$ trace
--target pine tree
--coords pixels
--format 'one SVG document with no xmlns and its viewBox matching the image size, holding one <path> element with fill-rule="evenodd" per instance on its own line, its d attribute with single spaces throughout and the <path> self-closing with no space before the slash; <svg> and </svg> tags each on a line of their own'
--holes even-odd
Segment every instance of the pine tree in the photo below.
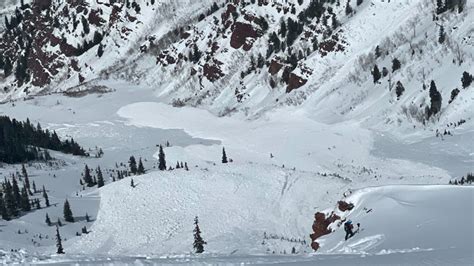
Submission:
<svg viewBox="0 0 474 266">
<path fill-rule="evenodd" d="M 15 176 L 12 176 L 12 188 L 13 194 L 15 201 L 16 208 L 20 208 L 20 207 L 22 204 L 22 200 L 20 190 L 18 184 L 18 183 Z"/>
<path fill-rule="evenodd" d="M 395 71 L 401 68 L 401 62 L 396 58 L 395 57 L 392 61 L 392 72 L 396 72 Z"/>
<path fill-rule="evenodd" d="M 3 195 L 0 191 L 0 215 L 3 220 L 10 220 L 10 218 L 7 210 L 6 205 L 3 199 Z"/>
<path fill-rule="evenodd" d="M 89 165 L 85 165 L 84 175 L 83 179 L 86 184 L 90 187 L 92 187 L 94 184 L 92 177 L 91 172 L 88 166 Z"/>
<path fill-rule="evenodd" d="M 375 65 L 373 70 L 372 72 L 374 83 L 378 83 L 376 82 L 381 78 L 381 74 L 377 65 Z"/>
<path fill-rule="evenodd" d="M 23 186 L 21 190 L 21 205 L 20 205 L 22 210 L 26 212 L 30 211 L 31 209 L 30 201 L 28 195 L 27 189 L 25 184 L 23 184 Z"/>
<path fill-rule="evenodd" d="M 99 188 L 103 186 L 104 186 L 104 180 L 102 172 L 100 168 L 100 166 L 98 166 L 97 171 L 97 184 Z"/>
<path fill-rule="evenodd" d="M 63 212 L 65 221 L 68 222 L 74 223 L 74 219 L 70 205 L 67 199 L 66 200 L 64 204 Z"/>
<path fill-rule="evenodd" d="M 465 89 L 470 86 L 473 80 L 473 76 L 466 71 L 464 71 L 462 75 L 462 76 L 461 80 L 463 89 Z"/>
<path fill-rule="evenodd" d="M 222 163 L 228 163 L 228 161 L 225 149 L 223 146 L 222 153 Z"/>
<path fill-rule="evenodd" d="M 86 222 L 90 222 L 90 216 L 89 218 L 88 214 L 87 212 L 85 216 Z"/>
<path fill-rule="evenodd" d="M 445 40 L 445 38 L 446 34 L 445 36 L 444 26 L 441 25 L 440 27 L 439 34 L 438 42 L 441 44 L 443 44 Z"/>
<path fill-rule="evenodd" d="M 198 217 L 196 216 L 194 220 L 195 228 L 193 231 L 194 233 L 194 240 L 193 247 L 196 253 L 203 253 L 204 251 L 204 245 L 207 244 L 202 238 L 201 235 L 201 231 L 199 225 Z"/>
<path fill-rule="evenodd" d="M 381 55 L 380 47 L 377 45 L 375 49 L 375 54 L 376 58 L 379 58 Z"/>
<path fill-rule="evenodd" d="M 397 81 L 396 86 L 396 91 L 397 99 L 399 99 L 405 90 L 405 89 L 401 82 L 399 81 Z"/>
<path fill-rule="evenodd" d="M 43 197 L 45 200 L 45 204 L 48 208 L 50 205 L 49 199 L 45 188 L 43 185 Z"/>
<path fill-rule="evenodd" d="M 47 212 L 46 214 L 46 216 L 45 223 L 49 226 L 53 225 L 52 224 L 49 216 Z"/>
<path fill-rule="evenodd" d="M 25 166 L 26 165 L 22 164 L 22 174 L 25 180 L 25 184 L 27 189 L 29 190 L 30 188 L 30 184 L 27 171 Z"/>
<path fill-rule="evenodd" d="M 141 157 L 139 160 L 137 172 L 139 173 L 137 174 L 145 174 L 145 170 Z"/>
<path fill-rule="evenodd" d="M 431 104 L 430 111 L 428 115 L 430 116 L 436 114 L 441 110 L 442 100 L 441 94 L 439 92 L 436 87 L 436 85 L 434 81 L 432 79 L 430 86 L 430 90 L 429 95 L 430 93 Z"/>
<path fill-rule="evenodd" d="M 162 145 L 160 145 L 159 150 L 159 170 L 164 171 L 167 169 L 166 166 L 165 153 L 164 153 Z"/>
<path fill-rule="evenodd" d="M 437 0 L 436 11 L 436 12 L 438 15 L 443 13 L 445 11 L 445 7 L 442 0 Z"/>
<path fill-rule="evenodd" d="M 61 237 L 59 232 L 59 228 L 60 227 L 56 226 L 56 242 L 57 252 L 55 253 L 60 254 L 64 254 L 64 250 L 63 250 Z"/>
<path fill-rule="evenodd" d="M 97 55 L 99 58 L 102 57 L 103 53 L 104 53 L 104 49 L 102 44 L 99 44 L 97 52 Z"/>
<path fill-rule="evenodd" d="M 131 156 L 129 159 L 129 168 L 131 173 L 133 174 L 137 174 L 138 168 L 137 170 L 137 165 L 136 160 L 134 156 Z"/>
<path fill-rule="evenodd" d="M 11 75 L 13 68 L 13 66 L 9 57 L 5 57 L 7 58 L 5 59 L 3 68 L 4 72 L 4 76 L 7 77 Z"/>
<path fill-rule="evenodd" d="M 350 1 L 348 0 L 346 4 L 345 10 L 345 14 L 348 15 L 352 14 L 353 10 L 350 4 Z"/>
<path fill-rule="evenodd" d="M 9 181 L 5 181 L 3 185 L 5 194 L 4 198 L 5 200 L 5 205 L 9 217 L 14 217 L 18 216 L 18 206 L 16 202 L 15 198 L 13 194 L 13 191 L 11 183 Z"/>
</svg>

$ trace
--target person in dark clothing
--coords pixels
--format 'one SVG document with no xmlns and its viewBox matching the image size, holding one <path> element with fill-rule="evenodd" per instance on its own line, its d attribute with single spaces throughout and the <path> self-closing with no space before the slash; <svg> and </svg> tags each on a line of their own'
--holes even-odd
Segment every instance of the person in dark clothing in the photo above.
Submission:
<svg viewBox="0 0 474 266">
<path fill-rule="evenodd" d="M 354 235 L 353 229 L 354 227 L 351 220 L 348 220 L 344 225 L 344 229 L 346 233 L 345 240 L 347 240 Z"/>
</svg>

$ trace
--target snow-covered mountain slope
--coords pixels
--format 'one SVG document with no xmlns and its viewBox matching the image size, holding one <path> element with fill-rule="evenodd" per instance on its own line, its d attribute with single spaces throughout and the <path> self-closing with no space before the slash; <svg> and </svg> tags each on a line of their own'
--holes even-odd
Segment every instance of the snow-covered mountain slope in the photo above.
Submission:
<svg viewBox="0 0 474 266">
<path fill-rule="evenodd" d="M 26 56 L 26 74 L 20 79 L 13 74 L 3 80 L 3 100 L 16 99 L 38 93 L 61 92 L 71 89 L 95 91 L 92 81 L 111 78 L 127 80 L 156 89 L 155 94 L 163 102 L 179 106 L 186 105 L 203 107 L 218 115 L 233 115 L 239 113 L 246 117 L 258 116 L 269 110 L 286 106 L 296 106 L 306 111 L 310 117 L 328 124 L 354 119 L 369 127 L 390 132 L 398 136 L 421 135 L 436 135 L 435 131 L 458 134 L 472 127 L 473 87 L 461 88 L 462 72 L 473 73 L 473 20 L 474 4 L 470 1 L 461 1 L 463 10 L 458 12 L 458 6 L 438 14 L 435 1 L 397 1 L 367 0 L 358 5 L 350 2 L 350 13 L 347 5 L 338 1 L 188 1 L 146 1 L 126 4 L 88 1 L 53 3 L 48 7 L 55 16 L 42 16 L 38 3 L 48 6 L 50 1 L 35 1 L 19 10 L 27 13 L 19 24 L 22 30 L 14 29 L 3 33 L 1 49 L 15 67 L 24 62 L 16 58 Z M 433 116 L 426 114 L 426 108 L 431 109 L 429 86 L 431 80 L 435 81 L 442 98 L 440 110 Z M 376 64 L 381 72 L 387 71 L 378 82 L 373 83 L 371 73 Z M 37 33 L 31 41 L 21 39 L 16 32 Z M 392 71 L 392 59 L 400 60 L 400 68 Z M 400 96 L 395 95 L 398 80 L 404 88 Z M 31 43 L 33 53 L 25 53 L 25 44 Z M 444 42 L 439 42 L 440 26 L 444 29 Z M 450 101 L 454 88 L 460 89 L 456 98 Z M 33 22 L 44 28 L 26 27 Z"/>
</svg>

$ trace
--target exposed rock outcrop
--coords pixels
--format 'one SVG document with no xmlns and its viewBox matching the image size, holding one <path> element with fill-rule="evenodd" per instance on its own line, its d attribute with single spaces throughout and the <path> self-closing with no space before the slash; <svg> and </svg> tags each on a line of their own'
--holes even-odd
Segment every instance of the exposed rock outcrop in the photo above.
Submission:
<svg viewBox="0 0 474 266">
<path fill-rule="evenodd" d="M 234 24 L 234 28 L 231 37 L 230 44 L 232 48 L 237 49 L 241 48 L 245 44 L 246 44 L 248 38 L 258 38 L 259 36 L 257 32 L 253 27 L 251 24 L 244 23 L 240 22 L 238 22 Z M 251 49 L 248 47 L 247 45 L 247 49 Z"/>
<path fill-rule="evenodd" d="M 289 78 L 288 84 L 286 92 L 288 93 L 295 89 L 299 88 L 306 84 L 307 80 L 293 73 L 290 73 Z"/>
</svg>

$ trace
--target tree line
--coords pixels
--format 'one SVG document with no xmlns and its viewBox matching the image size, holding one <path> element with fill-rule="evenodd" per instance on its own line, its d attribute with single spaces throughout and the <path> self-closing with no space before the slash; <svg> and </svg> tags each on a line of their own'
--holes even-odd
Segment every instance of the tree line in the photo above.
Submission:
<svg viewBox="0 0 474 266">
<path fill-rule="evenodd" d="M 35 127 L 28 119 L 24 122 L 18 121 L 5 116 L 0 116 L 0 162 L 10 163 L 10 164 L 30 161 L 35 160 L 50 160 L 52 159 L 47 150 L 42 150 L 38 148 L 48 149 L 70 154 L 81 156 L 88 156 L 88 153 L 79 144 L 75 142 L 73 138 L 61 141 L 59 137 L 55 131 L 43 130 L 39 123 Z"/>
</svg>

